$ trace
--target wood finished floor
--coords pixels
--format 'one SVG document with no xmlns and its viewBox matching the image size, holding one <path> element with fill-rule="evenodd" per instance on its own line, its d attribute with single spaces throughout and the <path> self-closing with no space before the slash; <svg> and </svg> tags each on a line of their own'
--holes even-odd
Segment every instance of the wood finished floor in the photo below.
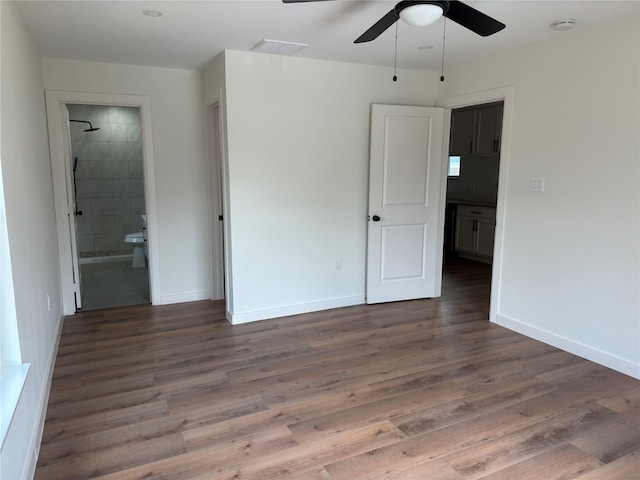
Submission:
<svg viewBox="0 0 640 480">
<path fill-rule="evenodd" d="M 447 268 L 443 298 L 339 309 L 236 326 L 227 324 L 222 303 L 202 302 L 160 307 L 139 306 L 81 313 L 65 320 L 53 379 L 44 433 L 35 479 L 109 479 L 253 479 L 534 480 L 640 480 L 640 381 L 488 323 L 489 266 L 459 261 Z"/>
</svg>

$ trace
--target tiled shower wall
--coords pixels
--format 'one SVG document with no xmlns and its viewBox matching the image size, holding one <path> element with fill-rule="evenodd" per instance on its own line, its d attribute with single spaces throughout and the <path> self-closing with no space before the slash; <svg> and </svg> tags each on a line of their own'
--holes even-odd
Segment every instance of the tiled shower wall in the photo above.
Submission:
<svg viewBox="0 0 640 480">
<path fill-rule="evenodd" d="M 82 257 L 106 256 L 131 253 L 131 247 L 124 243 L 124 236 L 128 233 L 143 231 L 141 215 L 145 213 L 141 126 L 139 108 L 131 107 L 80 105 L 68 105 L 70 119 L 89 121 L 101 130 L 93 132 L 84 132 L 88 124 L 71 122 L 72 162 L 78 158 L 75 172 L 77 209 L 83 213 L 77 217 L 79 248 Z"/>
</svg>

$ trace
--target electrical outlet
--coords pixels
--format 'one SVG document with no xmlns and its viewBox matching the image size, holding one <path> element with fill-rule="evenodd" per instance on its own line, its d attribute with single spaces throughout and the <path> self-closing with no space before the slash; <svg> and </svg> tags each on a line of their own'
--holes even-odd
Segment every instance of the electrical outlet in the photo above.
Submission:
<svg viewBox="0 0 640 480">
<path fill-rule="evenodd" d="M 334 257 L 332 260 L 333 271 L 341 271 L 341 258 L 339 257 Z"/>
</svg>

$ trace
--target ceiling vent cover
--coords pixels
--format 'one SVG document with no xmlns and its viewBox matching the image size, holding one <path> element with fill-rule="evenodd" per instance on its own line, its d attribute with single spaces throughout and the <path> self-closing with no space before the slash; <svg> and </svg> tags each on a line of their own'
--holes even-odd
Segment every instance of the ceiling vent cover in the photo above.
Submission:
<svg viewBox="0 0 640 480">
<path fill-rule="evenodd" d="M 249 49 L 256 52 L 286 55 L 291 55 L 299 50 L 308 46 L 308 44 L 293 42 L 282 41 L 266 39 L 265 38 Z"/>
</svg>

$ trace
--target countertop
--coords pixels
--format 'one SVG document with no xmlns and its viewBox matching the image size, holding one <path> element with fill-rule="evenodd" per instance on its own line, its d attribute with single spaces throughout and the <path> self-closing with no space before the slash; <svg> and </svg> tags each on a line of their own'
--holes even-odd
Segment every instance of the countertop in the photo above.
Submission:
<svg viewBox="0 0 640 480">
<path fill-rule="evenodd" d="M 445 202 L 460 205 L 467 205 L 478 206 L 491 207 L 495 208 L 496 204 L 493 202 L 482 201 L 476 200 L 461 199 L 451 198 L 447 198 Z"/>
</svg>

